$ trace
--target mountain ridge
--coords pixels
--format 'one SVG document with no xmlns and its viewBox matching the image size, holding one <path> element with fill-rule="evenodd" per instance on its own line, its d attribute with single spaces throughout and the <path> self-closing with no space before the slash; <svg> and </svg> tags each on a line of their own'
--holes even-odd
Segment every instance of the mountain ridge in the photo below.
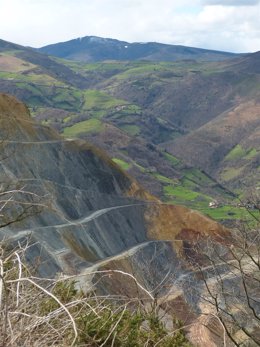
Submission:
<svg viewBox="0 0 260 347">
<path fill-rule="evenodd" d="M 66 59 L 80 61 L 88 62 L 110 60 L 138 60 L 161 61 L 173 61 L 187 59 L 217 61 L 239 56 L 239 55 L 235 53 L 223 52 L 215 50 L 210 50 L 179 45 L 174 45 L 155 42 L 137 42 L 131 43 L 114 39 L 97 37 L 95 36 L 85 36 L 85 37 L 74 39 L 67 41 L 49 45 L 36 49 L 40 52 Z"/>
</svg>

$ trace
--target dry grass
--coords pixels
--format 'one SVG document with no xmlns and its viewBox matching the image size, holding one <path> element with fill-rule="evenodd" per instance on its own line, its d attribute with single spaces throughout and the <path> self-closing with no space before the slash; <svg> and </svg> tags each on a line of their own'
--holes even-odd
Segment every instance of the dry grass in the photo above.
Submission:
<svg viewBox="0 0 260 347">
<path fill-rule="evenodd" d="M 1 52 L 0 59 L 0 71 L 9 72 L 21 72 L 29 70 L 36 67 L 36 66 L 23 60 L 8 54 L 4 55 Z"/>
<path fill-rule="evenodd" d="M 20 245 L 15 249 L 2 243 L 0 247 L 0 347 L 18 347 L 73 346 L 123 346 L 128 347 L 159 346 L 163 347 L 190 346 L 183 333 L 181 328 L 177 323 L 172 331 L 167 331 L 160 319 L 152 294 L 139 284 L 133 275 L 119 271 L 127 279 L 131 277 L 139 288 L 145 299 L 116 297 L 107 296 L 105 297 L 97 296 L 94 291 L 85 294 L 75 288 L 73 277 L 68 278 L 44 279 L 33 276 L 25 263 L 25 253 L 31 250 L 28 240 L 25 245 Z M 102 276 L 112 276 L 114 271 L 107 271 L 98 273 Z M 145 300 L 149 302 L 149 306 L 142 304 Z"/>
</svg>

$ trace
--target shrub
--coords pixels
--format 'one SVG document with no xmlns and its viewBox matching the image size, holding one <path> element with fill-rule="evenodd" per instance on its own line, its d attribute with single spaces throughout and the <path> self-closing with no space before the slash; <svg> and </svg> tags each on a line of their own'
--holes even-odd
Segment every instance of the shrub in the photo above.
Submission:
<svg viewBox="0 0 260 347">
<path fill-rule="evenodd" d="M 54 279 L 39 278 L 33 275 L 24 262 L 24 256 L 29 246 L 28 242 L 24 247 L 19 246 L 16 250 L 1 243 L 0 248 L 0 346 L 20 347 L 71 346 L 88 346 L 141 347 L 145 346 L 150 347 L 154 346 L 165 347 L 190 346 L 180 326 L 175 323 L 176 331 L 168 331 L 159 316 L 157 305 L 149 305 L 150 308 L 144 307 L 139 300 L 135 298 L 121 301 L 117 298 L 108 296 L 104 297 L 99 296 L 93 291 L 85 294 L 81 291 L 76 289 L 75 279 L 71 278 L 58 277 Z"/>
</svg>

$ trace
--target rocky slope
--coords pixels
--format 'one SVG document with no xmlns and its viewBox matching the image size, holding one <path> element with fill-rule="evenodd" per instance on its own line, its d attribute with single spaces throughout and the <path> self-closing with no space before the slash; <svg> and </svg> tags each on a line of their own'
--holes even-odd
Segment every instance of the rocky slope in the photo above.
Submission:
<svg viewBox="0 0 260 347">
<path fill-rule="evenodd" d="M 131 177 L 127 175 L 101 151 L 83 141 L 66 139 L 61 137 L 51 129 L 33 122 L 25 106 L 12 97 L 5 95 L 1 95 L 0 104 L 2 149 L 1 172 L 2 192 L 7 187 L 21 184 L 24 191 L 32 192 L 49 200 L 49 207 L 45 209 L 38 215 L 33 215 L 19 222 L 1 228 L 1 236 L 6 235 L 17 240 L 32 232 L 31 236 L 40 242 L 40 246 L 53 258 L 52 263 L 63 269 L 71 267 L 73 273 L 78 271 L 78 262 L 84 267 L 95 261 L 112 256 L 150 240 L 174 240 L 176 235 L 185 229 L 191 229 L 197 232 L 208 233 L 224 233 L 223 227 L 195 212 L 182 207 L 164 205 L 143 190 Z M 15 216 L 9 215 L 10 220 Z"/>
<path fill-rule="evenodd" d="M 187 242 L 210 234 L 217 239 L 223 237 L 228 239 L 229 235 L 222 226 L 196 212 L 180 206 L 171 206 L 165 205 L 144 191 L 131 177 L 126 174 L 102 152 L 83 141 L 64 139 L 52 130 L 33 122 L 25 106 L 12 97 L 0 94 L 1 146 L 2 159 L 0 164 L 1 196 L 6 196 L 1 201 L 1 239 L 6 238 L 11 242 L 23 242 L 28 236 L 31 244 L 27 252 L 27 257 L 41 275 L 52 276 L 61 271 L 67 274 L 85 273 L 88 269 L 123 268 L 131 273 L 135 273 L 142 283 L 151 290 L 158 286 L 162 279 L 168 272 L 175 276 L 181 276 L 190 269 L 185 257 L 184 236 Z M 19 211 L 24 211 L 24 206 L 33 207 L 36 202 L 41 209 L 25 215 L 26 218 L 20 218 Z M 114 289 L 125 290 L 124 285 L 118 285 Z M 103 290 L 110 291 L 110 285 L 106 285 Z"/>
</svg>

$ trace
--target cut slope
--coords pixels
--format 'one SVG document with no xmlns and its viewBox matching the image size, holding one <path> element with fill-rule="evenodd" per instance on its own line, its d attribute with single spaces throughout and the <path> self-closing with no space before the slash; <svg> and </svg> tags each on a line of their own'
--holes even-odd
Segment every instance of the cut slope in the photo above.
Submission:
<svg viewBox="0 0 260 347">
<path fill-rule="evenodd" d="M 166 237 L 174 241 L 176 234 L 187 228 L 196 232 L 216 232 L 224 235 L 224 228 L 203 216 L 185 209 L 162 205 L 159 201 L 143 190 L 131 177 L 127 175 L 101 151 L 83 141 L 73 141 L 64 139 L 48 128 L 32 122 L 25 106 L 11 97 L 2 94 L 0 98 L 1 106 L 0 118 L 5 120 L 12 116 L 16 122 L 12 123 L 14 132 L 4 139 L 4 146 L 5 160 L 1 162 L 0 171 L 1 182 L 6 182 L 6 187 L 19 185 L 28 191 L 41 196 L 48 196 L 52 208 L 47 208 L 39 215 L 33 215 L 29 218 L 0 229 L 1 236 L 22 242 L 26 235 L 30 234 L 31 239 L 37 242 L 29 251 L 28 257 L 31 261 L 41 254 L 44 260 L 39 269 L 42 274 L 53 275 L 59 269 L 71 273 L 76 273 L 90 265 L 94 261 L 104 259 L 109 256 L 115 255 L 139 244 L 153 239 L 164 240 Z M 164 231 L 162 227 L 167 220 L 170 221 Z M 1 189 L 5 188 L 4 184 Z"/>
<path fill-rule="evenodd" d="M 0 120 L 10 120 L 14 131 L 3 139 L 2 126 L 0 131 L 5 159 L 0 162 L 1 193 L 15 185 L 23 191 L 42 197 L 41 203 L 48 201 L 45 209 L 13 224 L 0 228 L 0 239 L 7 239 L 13 244 L 27 245 L 26 260 L 36 266 L 36 271 L 42 276 L 52 277 L 59 273 L 73 276 L 79 287 L 86 291 L 93 290 L 93 282 L 98 293 L 119 295 L 125 298 L 139 298 L 142 303 L 152 300 L 168 312 L 182 319 L 186 317 L 191 324 L 199 314 L 202 289 L 201 272 L 193 265 L 198 261 L 207 277 L 212 269 L 212 264 L 200 254 L 200 249 L 207 247 L 208 235 L 224 252 L 231 239 L 231 233 L 222 226 L 199 213 L 180 206 L 171 206 L 163 204 L 145 191 L 141 186 L 109 159 L 105 153 L 83 141 L 64 139 L 49 128 L 31 121 L 27 108 L 12 97 L 0 94 Z M 12 218 L 9 206 L 1 201 L 0 226 L 6 217 Z M 12 188 L 11 196 L 17 210 L 21 209 L 19 197 Z M 23 201 L 30 205 L 34 202 L 29 199 Z M 198 245 L 198 250 L 194 251 L 194 245 Z"/>
</svg>

